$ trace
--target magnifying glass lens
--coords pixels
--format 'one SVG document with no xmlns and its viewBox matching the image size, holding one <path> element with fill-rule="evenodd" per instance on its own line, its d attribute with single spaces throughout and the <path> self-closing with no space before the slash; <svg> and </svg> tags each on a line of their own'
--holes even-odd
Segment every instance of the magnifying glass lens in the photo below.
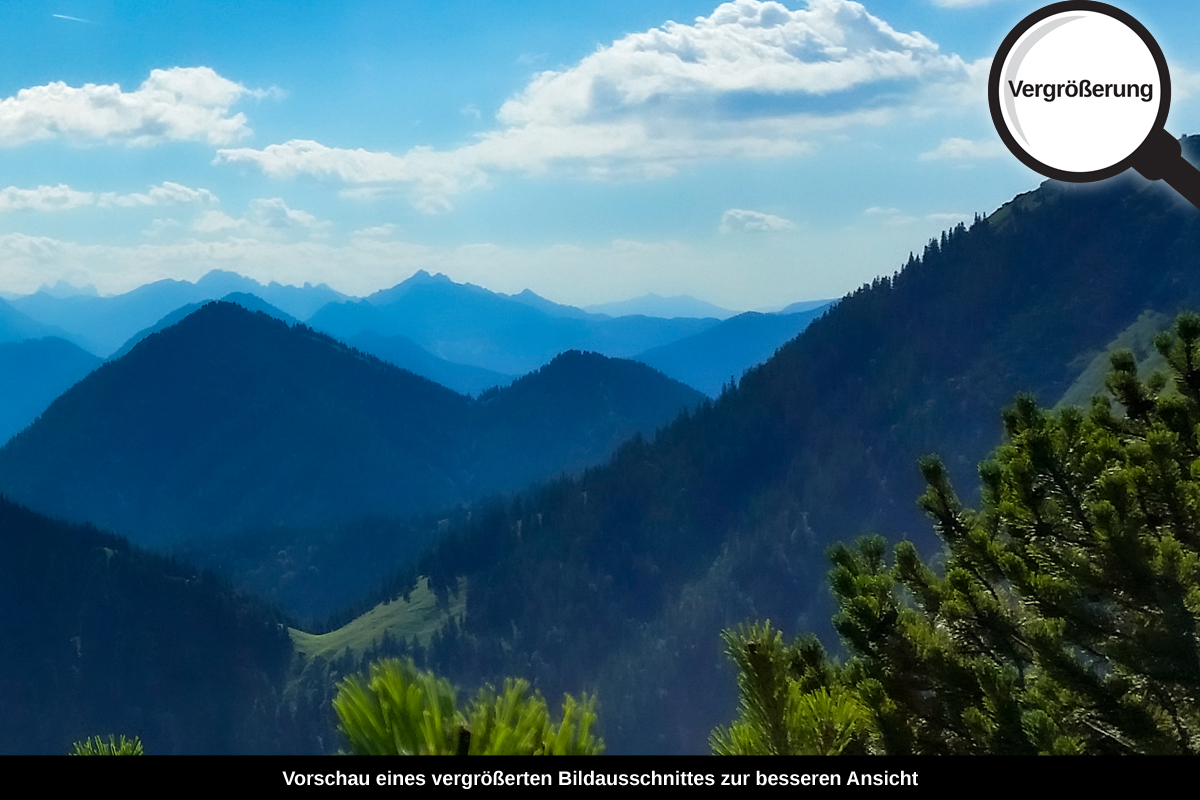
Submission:
<svg viewBox="0 0 1200 800">
<path fill-rule="evenodd" d="M 1012 46 L 1001 68 L 999 89 L 1004 126 L 1028 156 L 1053 170 L 1080 175 L 1104 171 L 1128 159 L 1145 141 L 1158 122 L 1160 108 L 1167 96 L 1155 54 L 1135 30 L 1109 15 L 1085 10 L 1073 10 L 1052 15 L 1031 26 Z"/>
</svg>

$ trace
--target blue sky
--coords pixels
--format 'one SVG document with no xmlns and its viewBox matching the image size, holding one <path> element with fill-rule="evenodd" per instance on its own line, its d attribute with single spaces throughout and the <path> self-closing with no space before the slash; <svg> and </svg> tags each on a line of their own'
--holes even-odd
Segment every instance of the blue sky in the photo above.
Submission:
<svg viewBox="0 0 1200 800">
<path fill-rule="evenodd" d="M 987 115 L 985 77 L 999 41 L 1016 22 L 1042 4 L 1013 0 L 706 2 L 609 1 L 562 3 L 247 2 L 237 3 L 28 2 L 0 7 L 0 292 L 28 292 L 59 279 L 113 293 L 166 277 L 193 280 L 214 267 L 286 283 L 322 282 L 359 296 L 394 284 L 421 268 L 509 293 L 529 288 L 555 300 L 583 305 L 653 293 L 693 295 L 730 308 L 749 309 L 841 294 L 879 274 L 889 274 L 930 237 L 1041 182 L 1003 149 Z M 1200 132 L 1200 14 L 1191 3 L 1122 3 L 1156 35 L 1171 65 L 1175 97 L 1167 129 L 1177 134 Z"/>
</svg>

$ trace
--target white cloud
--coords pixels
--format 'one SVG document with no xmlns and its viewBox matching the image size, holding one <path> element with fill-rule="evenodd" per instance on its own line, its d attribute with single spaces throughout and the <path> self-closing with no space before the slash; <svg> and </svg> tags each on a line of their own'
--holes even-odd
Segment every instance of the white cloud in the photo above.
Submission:
<svg viewBox="0 0 1200 800">
<path fill-rule="evenodd" d="M 728 209 L 722 216 L 720 227 L 722 233 L 738 232 L 776 232 L 795 229 L 794 223 L 782 217 L 755 211 L 739 209 Z"/>
<path fill-rule="evenodd" d="M 810 0 L 807 9 L 793 11 L 774 1 L 738 0 L 719 6 L 709 18 L 698 18 L 693 26 L 674 23 L 643 33 L 631 34 L 588 57 L 570 70 L 541 72 L 523 92 L 503 105 L 498 118 L 509 125 L 571 121 L 618 116 L 633 110 L 660 113 L 675 104 L 687 106 L 749 91 L 763 100 L 785 99 L 790 95 L 824 95 L 875 82 L 961 72 L 965 64 L 956 56 L 941 56 L 936 45 L 919 33 L 899 33 L 857 3 L 844 0 Z M 737 115 L 738 111 L 726 108 L 722 115 Z"/>
<path fill-rule="evenodd" d="M 136 145 L 149 145 L 169 141 L 195 140 L 214 145 L 229 145 L 250 134 L 244 113 L 229 115 L 230 107 L 245 95 L 266 96 L 272 92 L 256 91 L 221 76 L 209 67 L 175 68 L 154 71 L 134 92 L 124 92 L 118 84 L 75 87 L 59 82 L 20 90 L 16 96 L 0 100 L 0 146 L 14 146 L 58 136 L 77 141 L 121 141 Z"/>
<path fill-rule="evenodd" d="M 851 0 L 809 0 L 807 8 L 794 11 L 772 0 L 734 0 L 689 25 L 672 22 L 646 32 L 630 34 L 588 56 L 570 69 L 542 72 L 502 106 L 497 116 L 500 127 L 458 148 L 441 151 L 419 146 L 403 154 L 334 148 L 299 139 L 261 149 L 229 148 L 218 151 L 217 162 L 254 164 L 274 178 L 308 174 L 356 184 L 397 184 L 405 186 L 417 206 L 429 211 L 446 210 L 455 194 L 486 185 L 497 171 L 535 175 L 553 169 L 596 178 L 649 178 L 672 174 L 683 163 L 716 158 L 782 158 L 808 153 L 818 138 L 857 125 L 883 125 L 902 116 L 963 103 L 986 70 L 944 53 L 923 34 L 898 32 Z"/>
<path fill-rule="evenodd" d="M 0 190 L 0 212 L 31 210 L 36 211 L 50 211 L 67 210 L 92 205 L 104 208 L 158 206 L 191 203 L 217 203 L 216 196 L 206 189 L 194 189 L 171 182 L 165 182 L 159 185 L 151 187 L 144 193 L 119 194 L 111 192 L 97 193 L 75 190 L 64 184 L 26 189 L 11 186 Z"/>
<path fill-rule="evenodd" d="M 898 208 L 873 206 L 864 210 L 865 215 L 877 218 L 889 225 L 906 225 L 918 221 L 918 217 L 906 213 Z M 959 222 L 968 219 L 969 215 L 956 212 L 932 212 L 924 215 L 924 220 L 942 224 Z"/>
<path fill-rule="evenodd" d="M 390 223 L 361 229 L 352 232 L 352 236 L 359 237 L 389 237 L 394 233 L 396 226 Z"/>
<path fill-rule="evenodd" d="M 134 193 L 122 195 L 107 192 L 100 195 L 97 204 L 102 207 L 130 207 L 159 206 L 196 203 L 203 204 L 214 204 L 218 202 L 216 196 L 207 189 L 194 189 L 172 182 L 165 182 L 159 185 L 151 187 L 146 193 Z"/>
<path fill-rule="evenodd" d="M 289 234 L 310 234 L 322 232 L 329 226 L 329 222 L 321 221 L 308 212 L 289 208 L 281 198 L 252 199 L 245 214 L 240 218 L 235 218 L 219 210 L 210 210 L 198 216 L 191 226 L 193 232 L 205 235 L 233 235 L 258 239 L 277 239 Z"/>
<path fill-rule="evenodd" d="M 56 186 L 40 186 L 34 189 L 22 189 L 11 186 L 0 191 L 0 212 L 6 212 L 27 210 L 44 211 L 67 210 L 93 204 L 96 196 L 89 192 L 75 191 L 63 183 Z"/>
<path fill-rule="evenodd" d="M 916 217 L 906 214 L 900 209 L 893 207 L 885 207 L 873 206 L 864 210 L 865 215 L 879 218 L 888 225 L 905 225 L 916 221 Z"/>
<path fill-rule="evenodd" d="M 919 157 L 921 161 L 940 160 L 953 160 L 966 161 L 997 158 L 1006 155 L 1007 151 L 1001 142 L 992 140 L 977 141 L 954 137 L 945 139 L 932 151 L 922 153 Z"/>
</svg>

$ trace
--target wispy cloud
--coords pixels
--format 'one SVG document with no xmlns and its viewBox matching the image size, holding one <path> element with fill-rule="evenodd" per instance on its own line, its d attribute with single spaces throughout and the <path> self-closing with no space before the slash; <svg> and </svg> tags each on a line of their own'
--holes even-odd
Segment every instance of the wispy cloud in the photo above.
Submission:
<svg viewBox="0 0 1200 800">
<path fill-rule="evenodd" d="M 69 21 L 77 22 L 95 25 L 101 24 L 93 21 L 71 16 L 60 14 L 51 14 L 52 17 Z"/>
<path fill-rule="evenodd" d="M 794 10 L 771 0 L 734 0 L 689 24 L 670 22 L 649 31 L 627 35 L 565 70 L 539 72 L 524 89 L 504 103 L 497 115 L 499 127 L 462 146 L 444 151 L 421 146 L 400 154 L 328 147 L 316 141 L 298 139 L 260 149 L 230 148 L 218 151 L 217 162 L 254 164 L 274 178 L 308 174 L 356 184 L 395 184 L 405 186 L 417 206 L 431 211 L 449 208 L 455 194 L 488 185 L 491 174 L 508 171 L 534 176 L 553 170 L 594 178 L 652 178 L 669 175 L 690 162 L 719 158 L 786 158 L 808 153 L 820 138 L 856 125 L 879 125 L 970 97 L 984 70 L 940 49 L 921 33 L 902 33 L 849 0 L 809 0 L 806 9 Z"/>
<path fill-rule="evenodd" d="M 60 211 L 89 206 L 95 206 L 103 208 L 160 206 L 191 203 L 217 203 L 217 198 L 207 189 L 193 189 L 173 182 L 165 182 L 159 185 L 150 187 L 145 193 L 122 194 L 110 192 L 99 193 L 75 190 L 64 184 L 27 189 L 11 186 L 0 190 L 0 212 L 31 211 Z"/>
<path fill-rule="evenodd" d="M 887 207 L 873 206 L 864 210 L 864 215 L 878 219 L 889 225 L 906 225 L 918 221 L 918 217 L 895 207 Z M 956 223 L 968 219 L 970 215 L 954 212 L 931 212 L 923 215 L 924 220 L 943 224 Z"/>
<path fill-rule="evenodd" d="M 918 158 L 923 161 L 944 160 L 970 161 L 1003 157 L 1007 152 L 1002 143 L 994 140 L 979 141 L 951 137 L 943 140 L 934 150 L 923 153 Z"/>
<path fill-rule="evenodd" d="M 360 229 L 353 232 L 351 236 L 358 237 L 389 237 L 396 231 L 396 225 L 387 222 L 386 224 Z"/>
<path fill-rule="evenodd" d="M 728 209 L 722 216 L 719 230 L 723 233 L 742 232 L 777 232 L 794 229 L 794 223 L 782 217 L 750 210 L 738 209 Z"/>
<path fill-rule="evenodd" d="M 885 223 L 889 225 L 905 225 L 916 221 L 916 217 L 910 215 L 905 213 L 898 208 L 892 207 L 888 207 L 872 206 L 864 210 L 864 214 L 870 217 L 874 217 L 880 219 Z"/>
<path fill-rule="evenodd" d="M 168 141 L 201 141 L 213 145 L 228 145 L 248 136 L 251 132 L 244 113 L 230 114 L 230 107 L 245 96 L 265 97 L 273 94 L 272 90 L 253 90 L 221 76 L 209 67 L 177 67 L 155 71 L 133 92 L 124 92 L 118 84 L 104 85 L 90 84 L 74 88 L 60 81 L 20 90 L 17 95 L 0 100 L 0 146 L 18 146 L 32 141 L 58 137 L 81 141 L 120 141 L 135 145 L 150 145 Z"/>
</svg>

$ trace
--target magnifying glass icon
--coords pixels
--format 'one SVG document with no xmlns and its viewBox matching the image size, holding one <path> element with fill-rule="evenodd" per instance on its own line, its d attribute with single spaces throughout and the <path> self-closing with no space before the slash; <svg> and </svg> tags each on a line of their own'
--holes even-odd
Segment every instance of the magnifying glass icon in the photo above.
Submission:
<svg viewBox="0 0 1200 800">
<path fill-rule="evenodd" d="M 1200 209 L 1200 172 L 1182 158 L 1180 142 L 1164 130 L 1171 94 L 1170 77 L 1163 52 L 1145 27 L 1126 12 L 1103 3 L 1086 0 L 1071 0 L 1046 6 L 1023 19 L 1005 38 L 992 64 L 988 87 L 991 116 L 1004 143 L 1026 166 L 1048 177 L 1067 182 L 1090 182 L 1112 177 L 1131 167 L 1150 180 L 1163 180 Z"/>
</svg>

